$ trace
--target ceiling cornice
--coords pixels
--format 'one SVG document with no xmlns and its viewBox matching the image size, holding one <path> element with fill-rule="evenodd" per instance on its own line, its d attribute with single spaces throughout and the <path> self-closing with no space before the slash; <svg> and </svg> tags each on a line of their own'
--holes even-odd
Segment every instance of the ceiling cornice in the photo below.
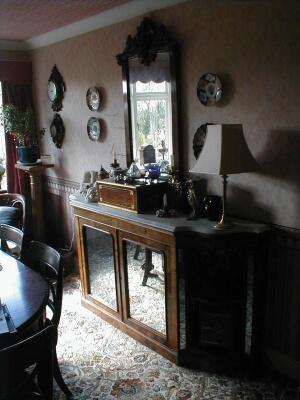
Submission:
<svg viewBox="0 0 300 400">
<path fill-rule="evenodd" d="M 23 51 L 29 50 L 32 48 L 24 41 L 5 40 L 0 40 L 0 51 L 2 50 Z"/>
<path fill-rule="evenodd" d="M 21 51 L 34 49 L 52 44 L 107 26 L 136 17 L 155 10 L 165 8 L 180 3 L 186 2 L 187 0 L 133 0 L 121 5 L 113 8 L 90 17 L 89 17 L 38 36 L 25 41 L 18 41 L 0 40 L 0 50 L 8 50 Z"/>
</svg>

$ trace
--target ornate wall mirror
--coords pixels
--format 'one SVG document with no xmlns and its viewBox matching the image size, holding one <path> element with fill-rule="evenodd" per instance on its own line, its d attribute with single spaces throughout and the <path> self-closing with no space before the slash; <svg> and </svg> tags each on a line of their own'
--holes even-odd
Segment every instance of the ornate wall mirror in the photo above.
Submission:
<svg viewBox="0 0 300 400">
<path fill-rule="evenodd" d="M 129 34 L 123 53 L 117 55 L 118 64 L 122 66 L 123 80 L 123 91 L 125 111 L 126 148 L 127 166 L 134 160 L 142 166 L 144 157 L 144 150 L 149 149 L 149 145 L 154 147 L 155 153 L 155 161 L 159 163 L 164 160 L 179 169 L 178 117 L 177 102 L 177 74 L 178 52 L 177 43 L 168 34 L 164 25 L 158 25 L 148 18 L 145 18 L 137 29 L 137 34 L 133 37 Z"/>
</svg>

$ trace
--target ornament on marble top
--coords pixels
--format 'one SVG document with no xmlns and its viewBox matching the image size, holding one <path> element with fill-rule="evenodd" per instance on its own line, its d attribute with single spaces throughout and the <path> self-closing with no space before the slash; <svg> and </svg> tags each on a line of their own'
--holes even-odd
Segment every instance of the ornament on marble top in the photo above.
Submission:
<svg viewBox="0 0 300 400">
<path fill-rule="evenodd" d="M 106 171 L 102 165 L 102 163 L 100 169 L 100 170 L 98 174 L 98 179 L 103 180 L 101 179 L 105 179 L 109 177 L 109 175 L 108 171 Z"/>
<path fill-rule="evenodd" d="M 163 139 L 161 142 L 161 148 L 158 149 L 158 152 L 162 155 L 162 159 L 159 164 L 160 166 L 160 172 L 163 173 L 167 173 L 167 175 L 170 171 L 170 165 L 168 161 L 168 160 L 165 159 L 165 156 L 168 151 L 168 149 L 165 144 L 165 142 Z"/>
<path fill-rule="evenodd" d="M 187 195 L 188 202 L 192 210 L 189 216 L 188 215 L 188 220 L 192 220 L 197 219 L 197 218 L 199 215 L 199 202 L 196 193 L 193 181 L 192 180 L 188 180 L 186 183 Z"/>
<path fill-rule="evenodd" d="M 80 193 L 84 195 L 86 195 L 88 189 L 92 186 L 93 186 L 97 179 L 97 171 L 89 170 L 91 171 L 86 171 L 84 174 L 83 180 L 80 187 Z"/>
<path fill-rule="evenodd" d="M 160 174 L 160 168 L 159 164 L 155 163 L 150 163 L 145 166 L 146 173 L 146 177 L 147 177 L 150 179 L 154 179 L 154 180 L 159 178 Z"/>
<path fill-rule="evenodd" d="M 88 188 L 85 196 L 85 200 L 89 202 L 97 202 L 98 200 L 98 194 L 96 184 L 95 182 L 92 186 Z"/>
<path fill-rule="evenodd" d="M 136 163 L 136 161 L 133 161 L 127 171 L 126 174 L 127 177 L 132 179 L 136 179 L 141 178 L 142 175 L 141 172 Z"/>
<path fill-rule="evenodd" d="M 112 178 L 117 179 L 119 175 L 123 173 L 123 169 L 121 168 L 119 163 L 118 162 L 116 158 L 116 154 L 114 154 L 114 158 L 112 163 L 110 165 L 111 168 L 109 174 Z"/>
<path fill-rule="evenodd" d="M 155 151 L 153 145 L 148 145 L 144 146 L 141 146 L 140 149 L 140 164 L 142 165 L 156 162 Z"/>
<path fill-rule="evenodd" d="M 166 153 L 168 152 L 168 149 L 165 144 L 165 140 L 162 140 L 161 143 L 161 148 L 158 149 L 159 152 L 162 156 L 163 161 L 165 158 Z"/>
<path fill-rule="evenodd" d="M 169 208 L 168 205 L 167 193 L 164 193 L 163 198 L 163 207 L 160 209 L 156 211 L 156 216 L 159 217 L 172 217 L 177 216 L 177 211 L 174 209 Z"/>
</svg>

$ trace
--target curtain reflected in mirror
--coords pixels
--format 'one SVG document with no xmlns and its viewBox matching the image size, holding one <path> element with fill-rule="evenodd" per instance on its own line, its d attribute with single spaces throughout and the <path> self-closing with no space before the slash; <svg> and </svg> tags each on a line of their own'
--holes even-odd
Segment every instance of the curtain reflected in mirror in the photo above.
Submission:
<svg viewBox="0 0 300 400">
<path fill-rule="evenodd" d="M 143 245 L 124 240 L 124 245 L 127 268 L 127 279 L 129 302 L 129 309 L 130 317 L 138 321 L 164 335 L 166 335 L 166 313 L 165 282 L 164 259 L 164 254 L 159 251 L 153 250 Z"/>
<path fill-rule="evenodd" d="M 117 302 L 116 287 L 114 255 L 113 238 L 111 234 L 100 230 L 85 226 L 83 228 L 83 235 L 86 251 L 85 253 L 87 258 L 86 262 L 90 287 L 90 295 L 97 300 L 111 308 L 117 311 Z"/>
<path fill-rule="evenodd" d="M 172 129 L 172 111 L 171 92 L 170 69 L 170 57 L 168 52 L 158 53 L 156 59 L 148 66 L 142 65 L 137 57 L 129 60 L 130 105 L 131 111 L 132 136 L 133 156 L 139 165 L 144 165 L 144 156 L 143 151 L 149 145 L 153 146 L 155 152 L 155 156 L 152 162 L 160 163 L 164 160 L 169 163 L 173 156 Z"/>
</svg>

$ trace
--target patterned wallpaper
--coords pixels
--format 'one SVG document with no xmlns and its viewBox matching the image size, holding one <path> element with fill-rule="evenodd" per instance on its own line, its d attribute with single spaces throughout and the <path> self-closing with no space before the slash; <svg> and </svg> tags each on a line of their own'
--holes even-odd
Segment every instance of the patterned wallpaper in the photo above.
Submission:
<svg viewBox="0 0 300 400">
<path fill-rule="evenodd" d="M 299 76 L 300 64 L 300 3 L 296 0 L 286 2 L 275 0 L 271 2 L 258 0 L 247 1 L 191 0 L 185 3 L 151 13 L 153 19 L 164 24 L 179 43 L 181 52 L 181 120 L 184 150 L 184 169 L 186 173 L 195 163 L 192 146 L 193 136 L 199 126 L 204 123 L 241 123 L 250 149 L 262 168 L 260 173 L 233 175 L 229 177 L 228 196 L 229 213 L 242 217 L 291 227 L 300 228 L 299 200 L 300 196 L 300 121 L 299 104 L 300 82 Z M 47 173 L 55 177 L 80 182 L 86 170 L 100 170 L 101 163 L 107 170 L 116 150 L 120 164 L 125 165 L 125 135 L 121 69 L 117 64 L 115 55 L 123 51 L 128 33 L 134 35 L 142 18 L 139 17 L 42 48 L 32 52 L 34 91 L 41 126 L 49 127 L 53 116 L 46 92 L 47 83 L 53 64 L 57 65 L 65 80 L 67 88 L 61 114 L 67 129 L 62 149 L 55 148 L 48 131 L 43 139 L 44 152 L 53 155 L 56 166 Z M 218 73 L 223 83 L 224 97 L 216 106 L 204 107 L 197 98 L 196 89 L 199 78 L 206 72 Z M 101 87 L 103 104 L 99 112 L 91 112 L 86 105 L 86 91 L 91 86 Z M 103 120 L 100 142 L 91 142 L 88 137 L 86 127 L 88 120 L 93 115 Z M 220 181 L 218 177 L 206 176 L 209 194 L 220 194 Z"/>
</svg>

